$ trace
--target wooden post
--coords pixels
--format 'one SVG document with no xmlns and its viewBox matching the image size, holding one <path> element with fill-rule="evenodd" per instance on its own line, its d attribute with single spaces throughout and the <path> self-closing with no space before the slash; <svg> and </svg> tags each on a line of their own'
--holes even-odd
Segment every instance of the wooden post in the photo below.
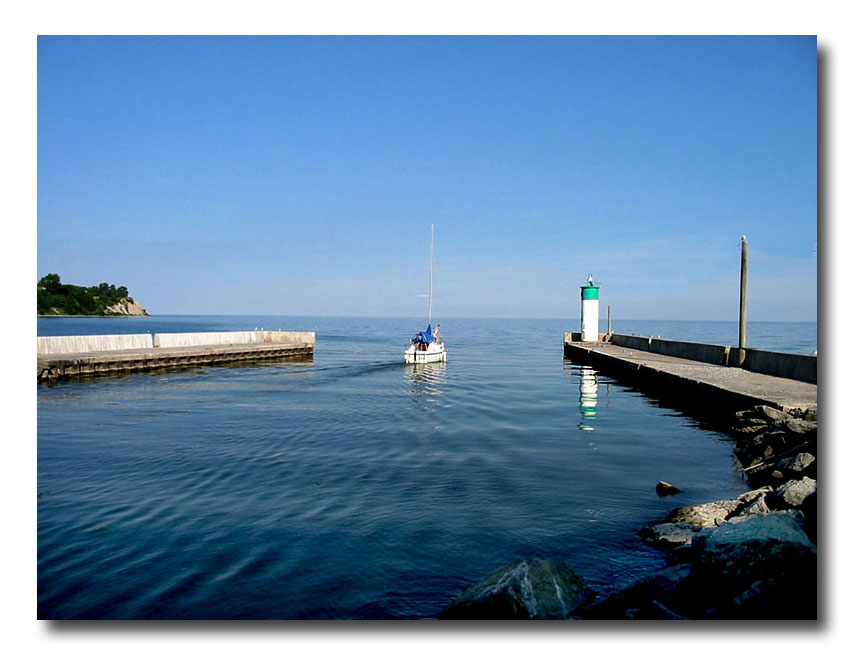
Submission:
<svg viewBox="0 0 864 655">
<path fill-rule="evenodd" d="M 748 247 L 745 234 L 741 240 L 741 266 L 740 289 L 739 320 L 738 366 L 743 365 L 746 349 L 746 293 L 747 281 Z"/>
</svg>

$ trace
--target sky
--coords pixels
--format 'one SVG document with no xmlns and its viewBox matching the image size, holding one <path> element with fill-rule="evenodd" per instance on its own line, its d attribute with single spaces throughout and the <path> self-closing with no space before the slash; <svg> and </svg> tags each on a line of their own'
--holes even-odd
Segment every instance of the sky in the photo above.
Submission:
<svg viewBox="0 0 864 655">
<path fill-rule="evenodd" d="M 817 68 L 815 36 L 593 37 L 173 37 L 39 36 L 37 49 L 37 278 L 56 272 L 65 284 L 122 284 L 152 314 L 242 314 L 362 316 L 425 316 L 430 225 L 435 224 L 435 317 L 579 318 L 579 287 L 590 273 L 599 285 L 601 310 L 621 319 L 737 320 L 741 237 L 749 239 L 748 319 L 815 322 L 817 315 Z"/>
</svg>

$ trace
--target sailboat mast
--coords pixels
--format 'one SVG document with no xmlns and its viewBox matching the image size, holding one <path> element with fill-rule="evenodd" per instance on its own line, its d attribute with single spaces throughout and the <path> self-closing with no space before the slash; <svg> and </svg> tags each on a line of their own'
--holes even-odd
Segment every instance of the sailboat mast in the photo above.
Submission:
<svg viewBox="0 0 864 655">
<path fill-rule="evenodd" d="M 429 293 L 429 317 L 428 322 L 431 326 L 432 314 L 433 281 L 434 243 L 434 224 L 431 224 L 430 251 L 430 270 Z"/>
</svg>

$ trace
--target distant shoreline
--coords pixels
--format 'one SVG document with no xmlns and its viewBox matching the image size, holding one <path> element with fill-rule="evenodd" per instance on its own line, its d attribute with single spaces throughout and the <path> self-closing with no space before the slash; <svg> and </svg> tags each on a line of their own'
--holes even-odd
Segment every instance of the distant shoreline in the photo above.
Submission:
<svg viewBox="0 0 864 655">
<path fill-rule="evenodd" d="M 150 315 L 121 314 L 107 315 L 79 315 L 57 314 L 37 314 L 37 318 L 148 318 L 153 317 Z"/>
</svg>

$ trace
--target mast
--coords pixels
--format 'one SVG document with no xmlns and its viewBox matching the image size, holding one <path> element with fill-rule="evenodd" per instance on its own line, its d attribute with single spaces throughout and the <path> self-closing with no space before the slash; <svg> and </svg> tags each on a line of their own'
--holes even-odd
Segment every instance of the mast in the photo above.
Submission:
<svg viewBox="0 0 864 655">
<path fill-rule="evenodd" d="M 430 253 L 430 269 L 429 292 L 429 315 L 428 322 L 431 326 L 432 314 L 432 305 L 433 283 L 433 270 L 434 238 L 434 224 L 431 224 Z"/>
</svg>

